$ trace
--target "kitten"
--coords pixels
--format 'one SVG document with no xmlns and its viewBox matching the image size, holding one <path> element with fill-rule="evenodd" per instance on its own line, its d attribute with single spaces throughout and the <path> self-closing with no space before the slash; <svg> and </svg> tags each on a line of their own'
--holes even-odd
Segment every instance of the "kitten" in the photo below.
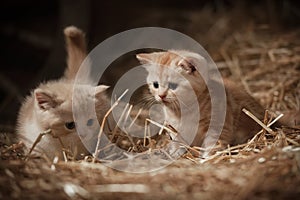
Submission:
<svg viewBox="0 0 300 200">
<path fill-rule="evenodd" d="M 162 104 L 164 109 L 165 119 L 167 123 L 176 129 L 191 146 L 201 146 L 206 148 L 214 145 L 214 141 L 218 139 L 224 148 L 229 144 L 232 145 L 244 143 L 262 128 L 252 119 L 242 112 L 242 108 L 246 108 L 262 121 L 264 110 L 261 105 L 256 102 L 245 90 L 228 80 L 223 79 L 226 95 L 226 108 L 219 105 L 221 111 L 226 112 L 225 122 L 220 136 L 216 133 L 206 135 L 211 119 L 211 110 L 212 106 L 210 94 L 204 79 L 212 84 L 222 84 L 221 81 L 217 81 L 209 78 L 208 66 L 206 60 L 198 54 L 181 50 L 172 50 L 165 52 L 143 53 L 137 54 L 137 58 L 145 67 L 148 72 L 147 81 L 150 92 L 154 97 L 156 101 Z M 212 131 L 223 125 L 217 122 L 212 122 Z M 197 128 L 195 137 L 184 135 L 193 131 Z M 199 113 L 194 107 L 197 103 L 199 106 Z M 180 121 L 181 115 L 184 119 L 184 123 Z M 202 77 L 197 69 L 201 70 Z M 193 126 L 195 123 L 197 126 Z"/>
<path fill-rule="evenodd" d="M 72 100 L 74 83 L 76 74 L 82 62 L 87 55 L 86 48 L 86 44 L 84 34 L 81 30 L 73 26 L 65 28 L 64 33 L 66 41 L 66 47 L 68 56 L 67 61 L 67 68 L 62 78 L 44 83 L 41 83 L 25 100 L 19 112 L 17 123 L 17 132 L 28 148 L 32 146 L 39 134 L 51 128 L 51 134 L 44 135 L 42 139 L 38 144 L 35 149 L 43 152 L 50 158 L 57 156 L 62 157 L 62 145 L 57 137 L 59 137 L 65 147 L 73 152 L 77 152 L 77 155 L 89 153 L 82 143 L 76 131 L 77 124 L 74 123 L 72 108 Z M 90 105 L 94 105 L 97 113 L 97 118 L 101 121 L 109 106 L 109 102 L 104 92 L 109 86 L 101 85 L 96 87 L 85 84 L 78 86 L 78 90 L 74 96 L 78 101 L 76 106 L 83 109 Z M 86 116 L 87 126 L 94 126 L 96 119 L 91 119 L 90 116 Z M 83 139 L 92 136 L 84 135 L 79 136 Z"/>
</svg>

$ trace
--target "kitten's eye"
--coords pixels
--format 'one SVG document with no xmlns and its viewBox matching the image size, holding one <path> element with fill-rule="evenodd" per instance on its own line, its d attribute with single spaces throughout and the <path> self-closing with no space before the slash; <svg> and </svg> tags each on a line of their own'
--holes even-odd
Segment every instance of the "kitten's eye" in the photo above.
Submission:
<svg viewBox="0 0 300 200">
<path fill-rule="evenodd" d="M 154 88 L 158 88 L 159 86 L 158 82 L 156 80 L 154 83 L 153 81 L 153 86 Z"/>
<path fill-rule="evenodd" d="M 74 129 L 75 127 L 75 122 L 67 122 L 66 124 L 65 122 L 65 127 L 70 130 Z"/>
<path fill-rule="evenodd" d="M 174 90 L 178 87 L 178 84 L 174 83 L 169 83 L 168 85 L 169 89 Z"/>
<path fill-rule="evenodd" d="M 92 119 L 90 119 L 88 120 L 86 125 L 88 126 L 92 126 L 94 122 L 94 120 Z"/>
</svg>

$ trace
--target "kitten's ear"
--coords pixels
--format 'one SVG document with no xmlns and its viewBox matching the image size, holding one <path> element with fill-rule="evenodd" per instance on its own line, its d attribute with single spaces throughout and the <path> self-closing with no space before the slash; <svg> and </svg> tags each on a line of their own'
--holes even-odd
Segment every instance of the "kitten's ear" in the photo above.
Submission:
<svg viewBox="0 0 300 200">
<path fill-rule="evenodd" d="M 50 108 L 54 108 L 56 107 L 58 103 L 55 97 L 51 94 L 50 93 L 38 88 L 34 92 L 34 96 L 37 103 L 40 109 L 45 110 L 49 110 Z"/>
<path fill-rule="evenodd" d="M 183 56 L 185 57 L 183 58 L 176 64 L 189 74 L 193 74 L 196 71 L 198 71 L 204 78 L 208 76 L 208 69 L 207 62 L 204 57 L 200 56 L 199 54 L 193 53 L 188 53 L 188 54 Z"/>
<path fill-rule="evenodd" d="M 155 55 L 152 53 L 139 53 L 141 54 L 137 54 L 136 57 L 140 62 L 142 64 L 147 64 L 152 63 Z"/>
<path fill-rule="evenodd" d="M 99 95 L 103 92 L 107 90 L 110 86 L 104 85 L 98 85 L 100 86 L 96 86 L 95 89 L 95 96 Z"/>
</svg>

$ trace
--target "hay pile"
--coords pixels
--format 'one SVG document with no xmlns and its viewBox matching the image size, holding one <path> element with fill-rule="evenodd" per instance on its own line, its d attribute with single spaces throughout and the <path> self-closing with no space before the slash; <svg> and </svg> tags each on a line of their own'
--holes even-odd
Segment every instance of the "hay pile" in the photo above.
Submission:
<svg viewBox="0 0 300 200">
<path fill-rule="evenodd" d="M 59 162 L 54 164 L 43 159 L 31 159 L 27 162 L 23 162 L 22 145 L 7 146 L 1 143 L 1 199 L 51 199 L 55 198 L 60 199 L 152 199 L 214 199 L 218 198 L 227 199 L 256 199 L 260 198 L 275 199 L 296 199 L 300 192 L 299 186 L 300 182 L 299 172 L 300 158 L 300 147 L 288 146 L 281 148 L 270 145 L 259 150 L 260 146 L 247 151 L 238 151 L 232 150 L 209 159 L 203 163 L 195 162 L 185 158 L 180 159 L 164 169 L 150 173 L 134 174 L 115 171 L 98 163 L 83 161 Z"/>
<path fill-rule="evenodd" d="M 197 148 L 191 149 L 184 156 L 167 167 L 157 171 L 147 173 L 135 174 L 120 172 L 107 167 L 97 162 L 93 163 L 91 158 L 78 161 L 52 161 L 45 158 L 31 158 L 24 162 L 23 144 L 14 140 L 14 135 L 1 133 L 0 154 L 0 182 L 1 186 L 0 199 L 129 199 L 267 199 L 296 199 L 300 194 L 300 127 L 293 126 L 274 130 L 270 133 L 264 130 L 259 133 L 247 143 L 225 149 L 214 154 L 203 160 L 195 158 L 193 153 Z M 299 30 L 287 34 L 273 35 L 270 32 L 252 29 L 245 32 L 236 32 L 226 38 L 219 53 L 213 54 L 216 62 L 224 76 L 240 81 L 249 92 L 266 107 L 272 111 L 285 111 L 299 109 L 300 102 L 300 57 Z"/>
</svg>

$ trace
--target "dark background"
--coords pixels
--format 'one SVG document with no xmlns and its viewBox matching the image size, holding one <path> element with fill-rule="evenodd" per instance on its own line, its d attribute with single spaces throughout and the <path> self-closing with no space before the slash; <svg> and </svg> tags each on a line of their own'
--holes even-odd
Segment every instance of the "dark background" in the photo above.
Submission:
<svg viewBox="0 0 300 200">
<path fill-rule="evenodd" d="M 0 131 L 13 131 L 18 110 L 24 97 L 42 81 L 60 77 L 65 67 L 65 53 L 63 37 L 63 28 L 68 25 L 75 25 L 84 30 L 87 34 L 89 50 L 107 38 L 122 31 L 138 27 L 155 26 L 174 29 L 188 35 L 196 40 L 205 47 L 215 60 L 219 59 L 218 51 L 225 37 L 236 30 L 250 28 L 248 26 L 267 27 L 275 32 L 298 29 L 300 17 L 299 4 L 297 0 L 273 0 L 251 1 L 216 0 L 212 1 L 206 0 L 159 0 L 143 1 L 139 0 L 123 1 L 112 0 L 108 1 L 86 0 L 63 0 L 59 1 L 49 0 L 42 1 L 34 0 L 13 0 L 2 2 L 0 9 L 0 58 L 1 62 L 0 81 Z M 109 83 L 115 76 L 116 72 L 111 72 L 104 81 Z M 115 70 L 120 71 L 125 70 L 120 68 Z"/>
</svg>

